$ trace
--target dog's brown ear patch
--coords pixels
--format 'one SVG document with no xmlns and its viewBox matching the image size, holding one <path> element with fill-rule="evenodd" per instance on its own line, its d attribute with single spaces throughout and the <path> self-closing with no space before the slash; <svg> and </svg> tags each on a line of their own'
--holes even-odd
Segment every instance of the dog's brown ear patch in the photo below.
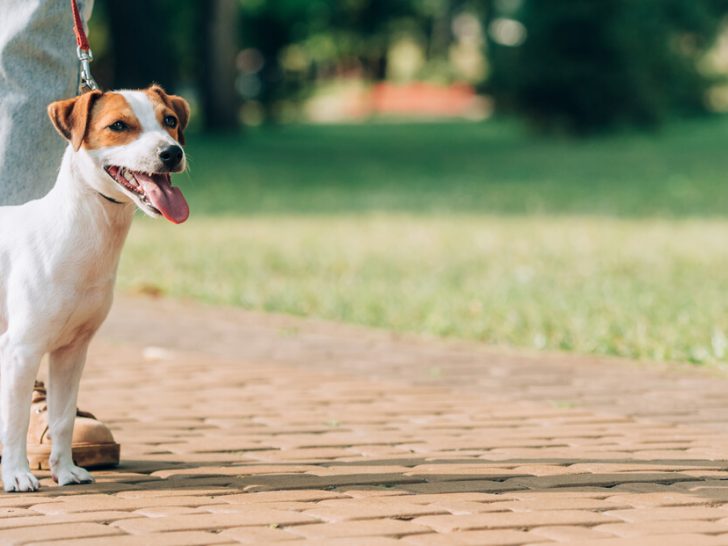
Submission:
<svg viewBox="0 0 728 546">
<path fill-rule="evenodd" d="M 180 96 L 168 94 L 161 86 L 154 84 L 148 90 L 151 94 L 155 95 L 161 99 L 162 103 L 174 112 L 178 119 L 178 124 L 176 138 L 180 144 L 184 145 L 185 141 L 183 132 L 186 128 L 188 124 L 190 116 L 190 107 L 188 102 Z"/>
<path fill-rule="evenodd" d="M 92 107 L 94 103 L 103 93 L 97 90 L 94 90 L 73 98 L 54 102 L 49 105 L 48 110 L 48 114 L 56 130 L 65 138 L 69 140 L 75 151 L 79 150 L 86 134 Z"/>
<path fill-rule="evenodd" d="M 168 97 L 171 103 L 173 109 L 176 113 L 179 119 L 179 132 L 178 130 L 180 144 L 184 144 L 184 139 L 183 130 L 187 128 L 190 116 L 190 107 L 188 102 L 182 97 L 175 95 L 169 95 Z"/>
</svg>

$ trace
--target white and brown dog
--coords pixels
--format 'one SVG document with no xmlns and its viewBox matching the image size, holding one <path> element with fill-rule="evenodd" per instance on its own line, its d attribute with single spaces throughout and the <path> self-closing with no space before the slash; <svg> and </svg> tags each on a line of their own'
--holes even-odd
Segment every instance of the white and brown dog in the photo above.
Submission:
<svg viewBox="0 0 728 546">
<path fill-rule="evenodd" d="M 48 112 L 57 130 L 69 141 L 54 188 L 43 198 L 18 206 L 0 207 L 0 409 L 2 417 L 2 478 L 5 491 L 36 491 L 40 484 L 30 471 L 25 447 L 33 385 L 43 355 L 49 353 L 48 411 L 52 448 L 50 463 L 52 476 L 61 485 L 94 481 L 90 474 L 72 462 L 71 442 L 79 383 L 89 343 L 110 309 L 119 257 L 136 207 L 153 217 L 162 216 L 175 223 L 185 222 L 190 210 L 180 190 L 171 184 L 170 173 L 184 171 L 186 164 L 183 133 L 189 119 L 189 106 L 183 98 L 166 94 L 159 86 L 143 90 L 106 92 L 95 91 L 49 105 Z"/>
</svg>

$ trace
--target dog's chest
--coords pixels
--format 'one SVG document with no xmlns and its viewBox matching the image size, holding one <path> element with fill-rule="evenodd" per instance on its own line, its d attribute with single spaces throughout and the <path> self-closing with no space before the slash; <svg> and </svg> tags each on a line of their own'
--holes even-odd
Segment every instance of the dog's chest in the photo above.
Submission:
<svg viewBox="0 0 728 546">
<path fill-rule="evenodd" d="M 93 334 L 105 318 L 110 308 L 112 299 L 112 289 L 97 289 L 86 290 L 79 294 L 78 298 L 70 299 L 67 306 L 61 312 L 56 323 L 58 327 L 57 334 L 51 343 L 56 347 L 64 346 L 76 339 L 87 334 Z"/>
<path fill-rule="evenodd" d="M 63 346 L 86 334 L 91 334 L 98 328 L 105 318 L 111 306 L 114 282 L 114 270 L 109 271 L 107 267 L 103 267 L 98 263 L 79 268 L 76 275 L 66 275 L 57 281 L 55 288 L 57 299 L 62 305 L 53 306 L 57 316 L 54 321 L 56 334 L 50 343 L 57 347 Z"/>
<path fill-rule="evenodd" d="M 51 237 L 43 237 L 40 243 L 27 245 L 13 255 L 9 283 L 6 287 L 9 300 L 8 311 L 10 323 L 20 321 L 33 329 L 35 339 L 47 352 L 62 347 L 86 335 L 91 335 L 104 320 L 111 305 L 118 255 L 113 247 L 87 240 L 71 244 L 63 239 L 55 240 Z"/>
</svg>

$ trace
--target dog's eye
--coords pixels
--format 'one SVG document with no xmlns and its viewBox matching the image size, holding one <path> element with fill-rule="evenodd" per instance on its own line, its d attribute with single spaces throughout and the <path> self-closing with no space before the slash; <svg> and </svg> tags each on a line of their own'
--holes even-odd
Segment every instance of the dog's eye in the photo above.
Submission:
<svg viewBox="0 0 728 546">
<path fill-rule="evenodd" d="M 164 123 L 167 127 L 172 128 L 176 128 L 177 126 L 177 119 L 173 116 L 169 115 L 164 117 Z"/>
<path fill-rule="evenodd" d="M 128 129 L 128 125 L 124 122 L 120 120 L 119 120 L 111 124 L 108 128 L 111 130 L 115 132 L 120 132 L 124 131 Z"/>
</svg>

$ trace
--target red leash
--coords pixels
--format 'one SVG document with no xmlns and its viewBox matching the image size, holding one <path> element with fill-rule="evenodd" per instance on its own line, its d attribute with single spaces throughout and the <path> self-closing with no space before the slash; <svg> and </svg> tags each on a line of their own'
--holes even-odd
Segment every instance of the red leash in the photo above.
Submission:
<svg viewBox="0 0 728 546">
<path fill-rule="evenodd" d="M 81 79 L 79 88 L 81 92 L 98 89 L 98 86 L 91 74 L 90 67 L 90 63 L 93 59 L 93 55 L 84 28 L 83 23 L 78 6 L 77 0 L 71 0 L 71 8 L 74 21 L 74 33 L 76 38 L 77 48 L 77 55 L 81 65 L 80 75 Z"/>
<path fill-rule="evenodd" d="M 83 51 L 90 51 L 90 46 L 83 26 L 83 22 L 80 13 L 77 2 L 76 0 L 71 0 L 71 7 L 74 20 L 74 31 L 76 38 L 77 46 Z"/>
</svg>

